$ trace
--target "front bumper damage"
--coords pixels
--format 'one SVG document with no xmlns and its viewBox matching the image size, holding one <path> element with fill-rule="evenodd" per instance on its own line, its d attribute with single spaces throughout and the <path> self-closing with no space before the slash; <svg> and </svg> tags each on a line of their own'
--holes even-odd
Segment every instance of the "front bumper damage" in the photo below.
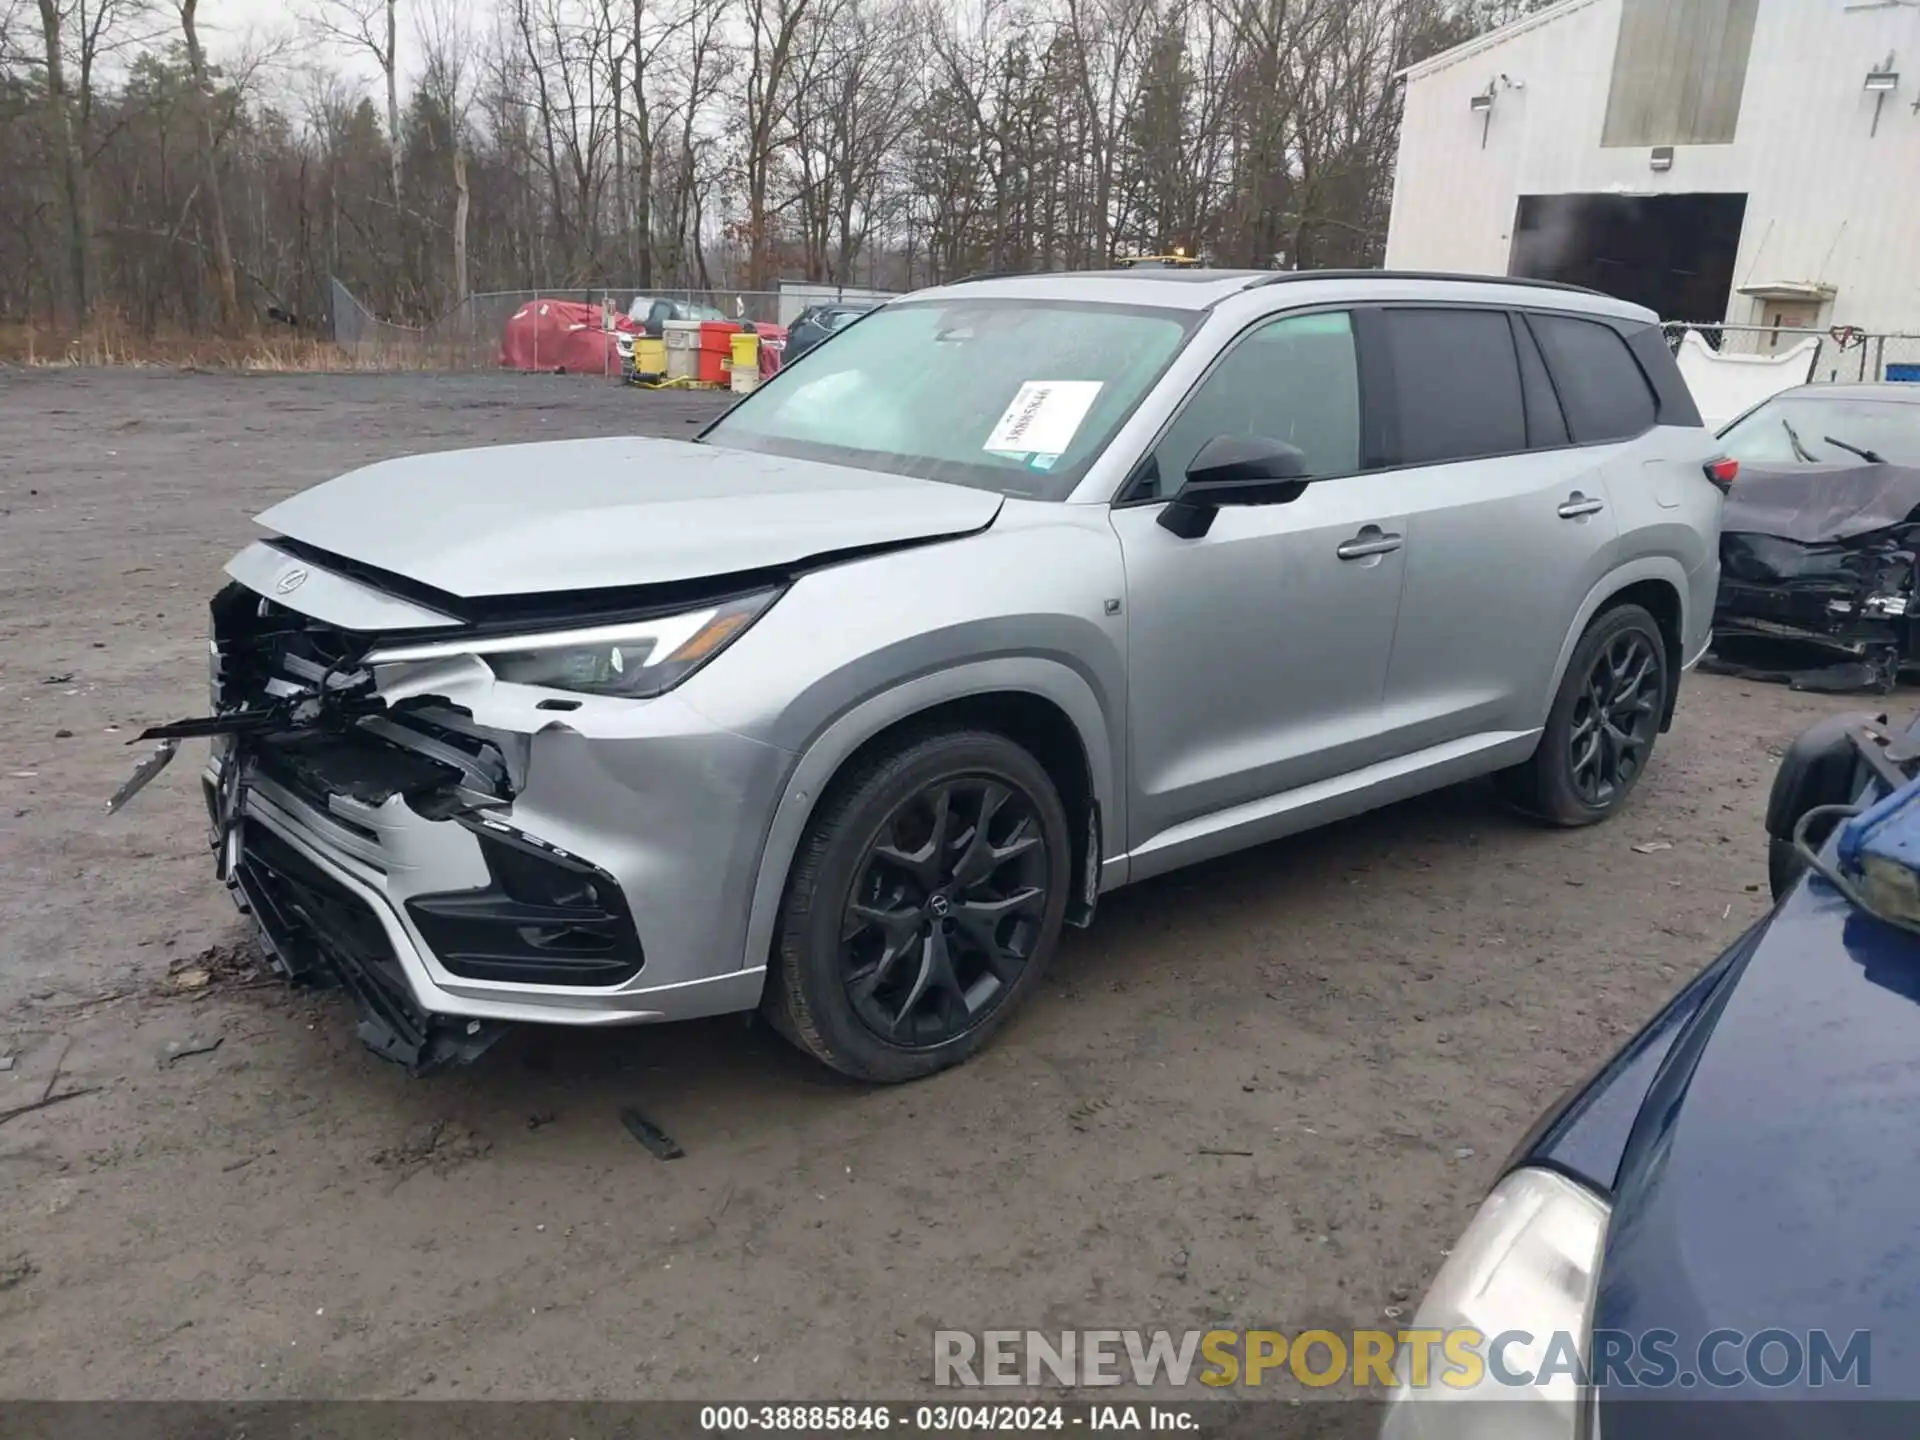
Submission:
<svg viewBox="0 0 1920 1440">
<path fill-rule="evenodd" d="M 1916 566 L 1920 551 L 1920 472 L 1882 464 L 1831 468 L 1743 472 L 1728 500 L 1721 539 L 1721 578 L 1715 612 L 1716 653 L 1707 668 L 1752 678 L 1781 680 L 1808 691 L 1887 693 L 1904 666 L 1919 656 L 1920 599 L 1916 599 Z"/>
<path fill-rule="evenodd" d="M 1920 525 L 1857 537 L 1849 543 L 1805 545 L 1774 537 L 1739 534 L 1722 536 L 1722 575 L 1714 622 L 1716 637 L 1737 642 L 1724 646 L 1712 668 L 1755 678 L 1779 678 L 1803 689 L 1886 693 L 1892 689 L 1902 666 L 1917 653 L 1913 617 L 1916 557 L 1920 552 Z M 1738 641 L 1783 642 L 1815 652 L 1805 659 L 1752 644 L 1739 649 Z"/>
<path fill-rule="evenodd" d="M 511 1024 L 626 1025 L 751 1009 L 758 1001 L 765 968 L 744 963 L 746 902 L 763 832 L 749 818 L 772 805 L 791 756 L 716 728 L 669 695 L 641 706 L 553 699 L 550 692 L 497 683 L 479 661 L 371 669 L 361 662 L 383 635 L 341 629 L 235 582 L 215 598 L 211 716 L 146 732 L 169 747 L 205 735 L 213 746 L 201 780 L 218 871 L 289 981 L 344 989 L 359 1010 L 359 1035 L 374 1051 L 418 1073 L 476 1058 Z"/>
</svg>

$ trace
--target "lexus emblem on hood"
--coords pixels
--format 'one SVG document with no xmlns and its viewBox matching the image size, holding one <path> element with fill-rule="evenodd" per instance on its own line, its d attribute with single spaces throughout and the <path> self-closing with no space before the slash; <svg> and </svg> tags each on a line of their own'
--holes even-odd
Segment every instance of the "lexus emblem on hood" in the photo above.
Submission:
<svg viewBox="0 0 1920 1440">
<path fill-rule="evenodd" d="M 289 594 L 304 584 L 310 574 L 304 567 L 294 567 L 282 575 L 275 583 L 275 592 L 282 595 Z"/>
</svg>

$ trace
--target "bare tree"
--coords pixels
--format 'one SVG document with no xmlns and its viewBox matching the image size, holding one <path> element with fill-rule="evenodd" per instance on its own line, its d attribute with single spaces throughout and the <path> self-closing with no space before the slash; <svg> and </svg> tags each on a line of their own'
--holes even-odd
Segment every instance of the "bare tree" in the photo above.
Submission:
<svg viewBox="0 0 1920 1440">
<path fill-rule="evenodd" d="M 472 81 L 470 59 L 474 46 L 468 15 L 460 0 L 424 0 L 415 13 L 417 40 L 423 65 L 418 87 L 445 118 L 452 143 L 451 170 L 455 194 L 455 210 L 452 223 L 453 296 L 456 302 L 465 300 L 471 292 L 468 248 L 471 201 L 467 156 L 469 113 L 472 103 Z"/>
<path fill-rule="evenodd" d="M 196 23 L 197 0 L 178 0 L 180 19 L 187 52 L 198 123 L 202 169 L 201 194 L 212 239 L 212 255 L 221 327 L 230 330 L 237 324 L 239 311 L 234 261 L 222 195 L 214 94 Z"/>
<path fill-rule="evenodd" d="M 307 318 L 327 311 L 331 276 L 386 318 L 422 320 L 473 291 L 554 284 L 766 289 L 784 275 L 902 287 L 980 269 L 1078 268 L 1173 244 L 1229 265 L 1375 264 L 1382 251 L 1401 101 L 1394 72 L 1533 0 L 505 0 L 477 13 L 462 0 L 417 0 L 409 12 L 412 76 L 399 73 L 397 0 L 302 0 L 322 10 L 310 27 L 376 59 L 382 74 L 370 85 L 319 69 L 269 95 L 259 83 L 268 52 L 208 33 L 196 0 L 178 0 L 174 43 L 156 33 L 149 0 L 0 0 L 0 316 L 109 305 L 147 325 L 237 325 L 251 295 Z"/>
<path fill-rule="evenodd" d="M 324 34 L 369 54 L 380 68 L 385 84 L 388 138 L 391 149 L 391 198 L 397 212 L 404 206 L 398 81 L 397 0 L 317 0 L 311 14 L 312 23 Z"/>
<path fill-rule="evenodd" d="M 66 240 L 75 324 L 84 324 L 91 307 L 89 251 L 92 225 L 87 189 L 84 183 L 82 149 L 73 125 L 71 97 L 67 86 L 63 18 L 55 0 L 38 0 L 44 47 L 45 88 L 48 129 L 55 145 L 66 210 Z"/>
</svg>

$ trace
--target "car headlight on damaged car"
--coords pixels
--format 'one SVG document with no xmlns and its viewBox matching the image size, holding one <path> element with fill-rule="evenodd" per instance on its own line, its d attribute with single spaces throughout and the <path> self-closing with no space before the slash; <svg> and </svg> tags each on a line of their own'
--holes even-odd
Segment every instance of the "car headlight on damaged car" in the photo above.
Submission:
<svg viewBox="0 0 1920 1440">
<path fill-rule="evenodd" d="M 469 657 L 480 659 L 501 681 L 605 697 L 635 699 L 657 696 L 679 684 L 743 633 L 780 592 L 770 589 L 722 601 L 700 609 L 636 621 L 540 633 L 480 637 L 379 648 L 365 658 L 369 665 L 387 665 Z"/>
<path fill-rule="evenodd" d="M 1397 1385 L 1382 1430 L 1383 1440 L 1568 1440 L 1582 1436 L 1592 1311 L 1610 1208 L 1599 1196 L 1555 1172 L 1525 1167 L 1510 1174 L 1497 1186 L 1470 1222 L 1427 1293 L 1395 1359 Z"/>
</svg>

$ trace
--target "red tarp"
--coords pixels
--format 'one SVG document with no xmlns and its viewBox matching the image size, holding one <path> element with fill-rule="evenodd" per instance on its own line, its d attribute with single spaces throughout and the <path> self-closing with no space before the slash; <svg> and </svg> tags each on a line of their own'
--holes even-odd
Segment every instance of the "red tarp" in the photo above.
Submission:
<svg viewBox="0 0 1920 1440">
<path fill-rule="evenodd" d="M 531 371 L 618 375 L 621 367 L 613 333 L 604 329 L 604 312 L 599 305 L 543 299 L 523 305 L 508 321 L 503 334 L 499 361 L 500 367 Z M 613 321 L 616 330 L 634 334 L 641 327 L 624 316 L 616 315 Z"/>
</svg>

